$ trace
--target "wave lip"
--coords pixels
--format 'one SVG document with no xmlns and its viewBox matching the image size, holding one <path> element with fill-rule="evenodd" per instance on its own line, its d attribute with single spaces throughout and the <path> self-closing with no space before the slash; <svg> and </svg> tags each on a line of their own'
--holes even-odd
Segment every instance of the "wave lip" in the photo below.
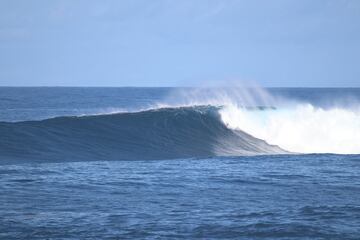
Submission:
<svg viewBox="0 0 360 240">
<path fill-rule="evenodd" d="M 60 117 L 39 121 L 29 121 L 12 123 L 0 122 L 0 161 L 70 161 L 93 160 L 141 160 L 206 157 L 287 153 L 276 146 L 269 145 L 264 141 L 251 136 L 245 132 L 228 128 L 221 119 L 218 107 L 208 106 L 194 106 L 190 107 L 166 108 L 147 110 L 147 111 L 76 117 Z"/>
</svg>

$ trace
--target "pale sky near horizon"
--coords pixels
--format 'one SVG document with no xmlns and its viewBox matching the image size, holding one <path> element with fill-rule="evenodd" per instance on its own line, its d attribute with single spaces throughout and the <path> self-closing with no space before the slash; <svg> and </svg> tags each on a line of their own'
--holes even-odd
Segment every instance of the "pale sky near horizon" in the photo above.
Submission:
<svg viewBox="0 0 360 240">
<path fill-rule="evenodd" d="M 360 87 L 360 0 L 324 0 L 320 1 L 306 0 L 250 0 L 246 1 L 236 0 L 130 0 L 126 1 L 108 0 L 0 0 L 0 86 L 202 86 L 207 84 L 250 81 L 268 87 Z"/>
</svg>

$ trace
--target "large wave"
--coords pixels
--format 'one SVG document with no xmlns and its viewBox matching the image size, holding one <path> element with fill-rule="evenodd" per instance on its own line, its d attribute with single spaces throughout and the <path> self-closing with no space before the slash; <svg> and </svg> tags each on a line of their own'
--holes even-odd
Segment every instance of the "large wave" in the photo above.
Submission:
<svg viewBox="0 0 360 240">
<path fill-rule="evenodd" d="M 101 160 L 134 160 L 185 158 L 223 156 L 285 153 L 285 151 L 276 146 L 269 145 L 264 141 L 255 138 L 240 130 L 228 129 L 221 119 L 219 108 L 210 106 L 193 106 L 195 107 L 163 108 L 131 113 L 123 113 L 77 117 L 60 117 L 39 121 L 30 121 L 10 123 L 4 122 L 0 123 L 0 160 L 5 161 L 32 161 Z"/>
<path fill-rule="evenodd" d="M 185 89 L 171 93 L 169 97 L 149 110 L 71 117 L 58 117 L 40 121 L 0 122 L 0 162 L 32 161 L 125 160 L 162 159 L 269 154 L 298 153 L 325 153 L 360 154 L 360 113 L 357 102 L 353 104 L 318 106 L 312 103 L 295 101 L 272 95 L 260 88 L 243 89 L 235 88 L 227 89 Z"/>
</svg>

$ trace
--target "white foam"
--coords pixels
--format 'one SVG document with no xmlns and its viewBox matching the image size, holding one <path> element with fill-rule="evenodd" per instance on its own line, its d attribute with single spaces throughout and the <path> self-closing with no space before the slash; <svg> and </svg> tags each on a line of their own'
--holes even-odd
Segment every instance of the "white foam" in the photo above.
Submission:
<svg viewBox="0 0 360 240">
<path fill-rule="evenodd" d="M 230 128 L 241 130 L 257 138 L 263 139 L 270 144 L 274 144 L 279 146 L 286 150 L 301 153 L 329 153 L 352 154 L 360 153 L 360 112 L 355 110 L 337 108 L 327 109 L 317 108 L 309 104 L 299 104 L 290 108 L 281 108 L 276 110 L 254 111 L 239 108 L 233 105 L 228 105 L 220 111 L 221 117 L 224 123 Z"/>
</svg>

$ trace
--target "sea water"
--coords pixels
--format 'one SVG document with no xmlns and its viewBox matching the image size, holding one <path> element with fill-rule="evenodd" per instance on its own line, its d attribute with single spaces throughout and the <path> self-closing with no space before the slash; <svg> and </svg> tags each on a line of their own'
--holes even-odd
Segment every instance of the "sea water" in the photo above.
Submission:
<svg viewBox="0 0 360 240">
<path fill-rule="evenodd" d="M 0 239 L 174 239 L 178 238 L 197 239 L 358 239 L 360 235 L 360 184 L 358 180 L 360 171 L 359 89 L 246 89 L 132 88 L 0 88 Z"/>
</svg>

